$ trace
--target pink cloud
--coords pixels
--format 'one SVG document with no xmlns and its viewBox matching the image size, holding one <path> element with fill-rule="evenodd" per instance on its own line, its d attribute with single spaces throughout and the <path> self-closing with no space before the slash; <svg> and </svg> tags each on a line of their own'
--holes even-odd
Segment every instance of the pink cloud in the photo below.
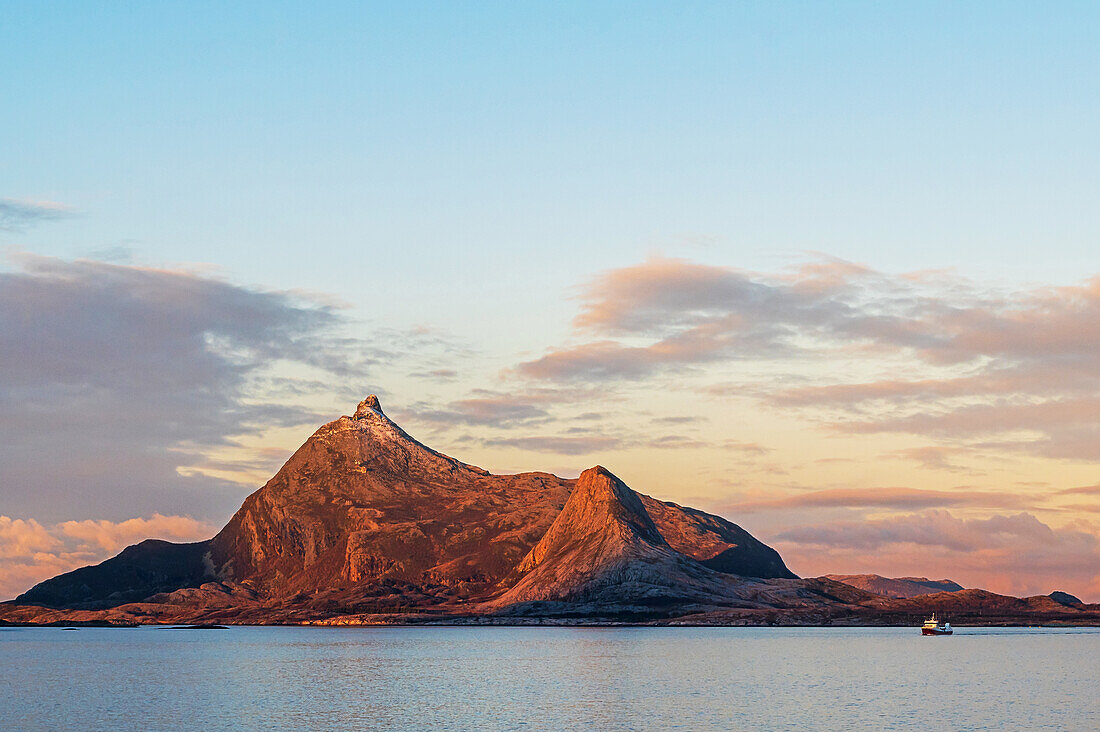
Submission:
<svg viewBox="0 0 1100 732">
<path fill-rule="evenodd" d="M 721 443 L 720 447 L 725 450 L 744 454 L 748 456 L 762 456 L 772 452 L 772 449 L 755 442 L 742 442 L 737 440 L 727 439 Z"/>
<path fill-rule="evenodd" d="M 840 431 L 852 433 L 896 432 L 966 441 L 1014 432 L 1032 432 L 1026 440 L 1000 441 L 1000 450 L 1023 450 L 1053 458 L 1100 460 L 1100 431 L 1093 416 L 1100 412 L 1100 275 L 1075 286 L 1038 288 L 1008 293 L 992 291 L 942 273 L 914 276 L 881 274 L 859 264 L 823 258 L 789 272 L 762 273 L 656 257 L 636 265 L 604 272 L 582 288 L 574 328 L 582 342 L 550 349 L 541 357 L 518 364 L 512 374 L 530 379 L 575 382 L 641 379 L 673 371 L 704 370 L 709 363 L 741 361 L 768 365 L 769 374 L 798 373 L 811 358 L 827 370 L 833 359 L 849 359 L 857 353 L 865 370 L 892 375 L 847 383 L 808 383 L 791 389 L 779 378 L 735 388 L 713 384 L 714 394 L 753 396 L 776 408 L 829 412 L 828 420 Z M 898 355 L 929 377 L 896 378 Z"/>
<path fill-rule="evenodd" d="M 702 360 L 703 353 L 688 354 L 683 348 L 674 348 L 664 342 L 645 347 L 628 347 L 612 341 L 597 341 L 566 349 L 552 349 L 545 355 L 535 360 L 519 364 L 516 368 L 518 374 L 535 379 L 560 380 L 580 379 L 594 380 L 643 377 L 663 364 L 675 362 L 676 356 L 689 361 Z"/>
<path fill-rule="evenodd" d="M 1095 485 L 1075 487 L 1062 490 L 1060 492 L 1064 494 L 1087 495 L 1100 495 L 1100 484 Z"/>
<path fill-rule="evenodd" d="M 939 470 L 953 472 L 971 472 L 970 470 L 961 466 L 954 462 L 954 458 L 970 454 L 972 450 L 966 447 L 934 445 L 899 449 L 886 455 L 889 457 L 895 457 L 913 461 L 927 469 Z"/>
<path fill-rule="evenodd" d="M 849 406 L 871 401 L 886 401 L 894 403 L 903 403 L 909 401 L 922 401 L 978 395 L 1010 393 L 1023 390 L 1032 391 L 1042 387 L 1045 382 L 1030 375 L 1015 373 L 991 373 L 975 376 L 907 381 L 901 380 L 883 380 L 870 382 L 801 387 L 776 391 L 768 394 L 767 399 L 770 403 L 781 406 L 807 406 L 836 405 Z"/>
<path fill-rule="evenodd" d="M 106 559 L 127 546 L 148 538 L 155 538 L 183 542 L 206 540 L 215 534 L 216 527 L 189 517 L 155 514 L 147 518 L 135 518 L 119 522 L 100 520 L 68 521 L 46 526 L 33 519 L 20 519 L 0 515 L 0 598 L 14 597 L 39 582 L 57 574 Z"/>
<path fill-rule="evenodd" d="M 645 445 L 650 448 L 665 449 L 695 449 L 709 447 L 708 443 L 698 439 L 683 435 L 666 435 L 653 438 L 645 442 Z"/>
<path fill-rule="evenodd" d="M 100 520 L 66 521 L 55 525 L 54 530 L 65 539 L 73 539 L 85 546 L 98 547 L 106 552 L 111 553 L 148 538 L 154 538 L 175 541 L 191 541 L 208 538 L 214 534 L 211 525 L 185 516 L 167 516 L 155 514 L 149 518 L 134 518 L 119 522 Z"/>
<path fill-rule="evenodd" d="M 33 519 L 14 519 L 7 516 L 0 516 L 0 557 L 6 560 L 19 557 L 29 556 L 37 553 L 50 551 L 60 546 L 61 542 L 45 527 Z"/>
<path fill-rule="evenodd" d="M 595 395 L 586 389 L 536 387 L 513 392 L 503 392 L 484 389 L 474 389 L 467 398 L 451 401 L 441 408 L 425 403 L 415 404 L 406 415 L 412 420 L 447 426 L 461 424 L 471 425 L 502 426 L 547 421 L 550 417 L 550 409 L 555 405 L 563 403 L 573 403 L 590 399 Z"/>
<path fill-rule="evenodd" d="M 855 508 L 877 507 L 881 508 L 908 509 L 954 506 L 1006 507 L 1024 505 L 1025 497 L 1010 493 L 964 489 L 946 490 L 931 490 L 902 487 L 885 487 L 881 488 L 836 488 L 812 491 L 774 499 L 744 501 L 726 506 L 722 510 L 732 512 L 752 512 L 768 510 L 814 507 Z"/>
</svg>

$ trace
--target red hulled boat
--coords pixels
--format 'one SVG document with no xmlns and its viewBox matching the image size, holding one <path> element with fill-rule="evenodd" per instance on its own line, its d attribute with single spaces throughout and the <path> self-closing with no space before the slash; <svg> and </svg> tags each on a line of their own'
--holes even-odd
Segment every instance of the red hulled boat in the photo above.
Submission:
<svg viewBox="0 0 1100 732">
<path fill-rule="evenodd" d="M 940 635 L 951 635 L 953 631 L 950 624 L 938 620 L 934 612 L 931 617 L 923 623 L 921 630 L 923 635 L 939 636 Z"/>
</svg>

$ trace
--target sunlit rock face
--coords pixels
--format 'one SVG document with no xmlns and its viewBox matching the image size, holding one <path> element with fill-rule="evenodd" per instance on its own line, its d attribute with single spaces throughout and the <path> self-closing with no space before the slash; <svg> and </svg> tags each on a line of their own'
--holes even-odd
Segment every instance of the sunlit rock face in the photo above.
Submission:
<svg viewBox="0 0 1100 732">
<path fill-rule="evenodd" d="M 639 495 L 603 467 L 597 466 L 581 474 L 564 508 L 539 542 L 517 567 L 518 581 L 494 603 L 501 607 L 536 601 L 576 602 L 603 605 L 628 603 L 653 605 L 685 601 L 720 603 L 727 598 L 737 597 L 736 582 L 730 576 L 707 568 L 694 559 L 674 550 L 665 539 L 646 509 Z"/>
</svg>

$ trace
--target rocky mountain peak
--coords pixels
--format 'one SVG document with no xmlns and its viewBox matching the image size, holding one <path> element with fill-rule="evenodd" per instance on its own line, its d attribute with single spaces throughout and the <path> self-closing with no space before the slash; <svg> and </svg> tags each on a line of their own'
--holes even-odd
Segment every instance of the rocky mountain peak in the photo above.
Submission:
<svg viewBox="0 0 1100 732">
<path fill-rule="evenodd" d="M 354 419 L 362 419 L 366 418 L 372 414 L 384 415 L 378 397 L 373 394 L 369 394 L 365 399 L 360 402 L 354 415 Z"/>
<path fill-rule="evenodd" d="M 638 602 L 644 606 L 693 599 L 728 597 L 737 579 L 710 569 L 671 547 L 648 512 L 642 498 L 612 473 L 600 465 L 581 473 L 561 511 L 544 535 L 517 567 L 518 582 L 488 604 L 493 607 L 520 607 L 523 603 L 554 602 L 587 603 L 593 608 L 602 604 Z"/>
<path fill-rule="evenodd" d="M 666 544 L 636 493 L 611 472 L 602 466 L 597 465 L 582 472 L 566 506 L 584 520 L 590 528 L 601 528 L 605 521 L 612 520 L 646 541 L 658 545 Z"/>
<path fill-rule="evenodd" d="M 540 541 L 528 554 L 518 568 L 521 573 L 531 572 L 541 567 L 551 567 L 546 574 L 587 575 L 598 570 L 599 566 L 627 555 L 645 553 L 646 547 L 667 545 L 635 492 L 604 467 L 597 466 L 582 472 L 562 510 Z"/>
</svg>

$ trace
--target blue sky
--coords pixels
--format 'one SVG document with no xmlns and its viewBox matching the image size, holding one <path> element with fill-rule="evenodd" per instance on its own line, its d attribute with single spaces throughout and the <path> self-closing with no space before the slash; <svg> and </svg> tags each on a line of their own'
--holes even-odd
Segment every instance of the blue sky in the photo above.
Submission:
<svg viewBox="0 0 1100 732">
<path fill-rule="evenodd" d="M 61 520 L 147 521 L 156 511 L 216 524 L 324 418 L 353 408 L 356 395 L 373 389 L 425 441 L 496 470 L 544 468 L 571 475 L 599 459 L 641 490 L 718 510 L 765 511 L 753 520 L 769 540 L 810 515 L 772 506 L 812 490 L 995 490 L 1013 482 L 1011 500 L 970 495 L 920 505 L 981 531 L 1010 507 L 1072 533 L 1077 568 L 1099 556 L 1095 514 L 1065 502 L 1095 482 L 1094 438 L 1084 415 L 1097 395 L 1089 327 L 1100 226 L 1100 8 L 1091 3 L 401 3 L 113 3 L 9 2 L 0 12 L 0 238 L 0 297 L 16 369 L 0 395 L 26 412 L 6 427 L 24 436 L 53 400 L 86 398 L 98 409 L 147 420 L 158 401 L 213 405 L 217 420 L 195 414 L 92 473 L 37 457 L 62 438 L 47 429 L 6 467 L 20 477 L 0 512 L 54 531 Z M 954 384 L 977 375 L 1001 380 L 951 401 L 877 405 L 872 428 L 862 396 L 844 406 L 777 389 L 882 384 L 886 378 Z M 1010 436 L 974 426 L 973 410 L 1046 401 L 1046 413 L 1016 418 Z M 178 380 L 125 393 L 104 372 L 144 374 L 171 358 Z M 839 310 L 906 319 L 920 335 L 872 332 Z M 78 501 L 65 503 L 27 477 L 53 470 L 57 489 L 87 481 Z M 99 347 L 139 332 L 149 349 L 128 361 Z M 71 368 L 31 342 L 63 343 L 80 340 Z M 888 520 L 861 505 L 838 505 L 833 520 Z M 750 290 L 791 311 L 762 311 L 741 295 Z M 815 555 L 833 556 L 817 545 L 788 546 L 784 556 Z M 1054 344 L 1027 342 L 1028 328 L 1065 336 Z M 131 429 L 101 423 L 105 438 L 134 439 Z M 839 548 L 833 571 L 861 570 Z M 1071 575 L 1100 597 L 1100 576 Z M 633 320 L 615 309 L 615 298 L 645 313 Z M 208 378 L 201 400 L 182 386 Z M 262 413 L 278 424 L 266 430 L 248 424 Z M 318 352 L 343 365 L 319 372 Z M 164 297 L 189 314 L 175 321 Z M 914 279 L 917 270 L 952 271 Z"/>
<path fill-rule="evenodd" d="M 507 298 L 536 284 L 556 291 L 576 281 L 578 257 L 594 272 L 657 250 L 757 268 L 809 249 L 896 270 L 955 265 L 969 274 L 1012 279 L 1069 279 L 1086 270 L 1095 240 L 1100 82 L 1094 5 L 829 3 L 479 4 L 476 10 L 451 4 L 342 5 L 182 3 L 178 4 L 9 3 L 0 29 L 1 93 L 10 106 L 0 125 L 6 148 L 0 182 L 6 196 L 61 201 L 83 212 L 81 219 L 30 233 L 15 244 L 68 256 L 126 246 L 143 260 L 213 262 L 240 278 L 280 287 L 309 287 L 353 298 L 363 273 L 402 292 L 415 277 L 440 297 L 461 294 L 474 281 Z M 438 317 L 437 300 L 425 297 L 403 317 Z"/>
</svg>

